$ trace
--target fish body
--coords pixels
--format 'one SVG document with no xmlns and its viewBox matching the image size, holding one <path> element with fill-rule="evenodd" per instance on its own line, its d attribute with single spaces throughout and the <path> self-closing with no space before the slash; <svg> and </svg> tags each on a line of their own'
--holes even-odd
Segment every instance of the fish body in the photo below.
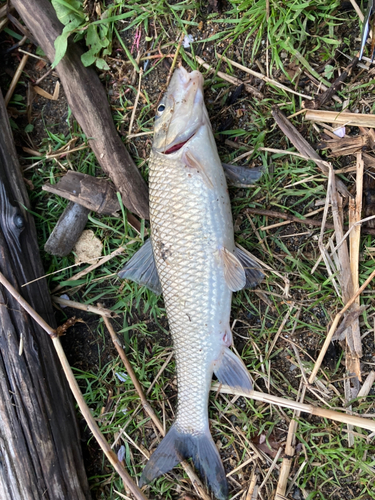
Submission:
<svg viewBox="0 0 375 500">
<path fill-rule="evenodd" d="M 209 430 L 208 399 L 213 372 L 224 383 L 250 391 L 252 387 L 249 375 L 241 360 L 230 351 L 232 336 L 229 324 L 232 292 L 262 277 L 260 271 L 254 268 L 254 263 L 235 247 L 230 201 L 224 172 L 218 154 L 210 123 L 203 99 L 203 77 L 198 71 L 188 72 L 180 67 L 174 74 L 167 92 L 159 106 L 155 122 L 154 141 L 149 163 L 150 215 L 152 250 L 150 244 L 147 253 L 152 253 L 157 273 L 152 269 L 153 280 L 159 279 L 156 289 L 160 286 L 163 294 L 175 352 L 178 387 L 177 415 L 174 424 L 145 467 L 141 480 L 143 484 L 168 471 L 183 459 L 191 457 L 219 500 L 227 499 L 227 486 L 224 469 Z M 123 275 L 146 285 L 151 272 L 151 263 L 146 277 Z M 131 261 L 128 269 L 133 269 Z"/>
</svg>

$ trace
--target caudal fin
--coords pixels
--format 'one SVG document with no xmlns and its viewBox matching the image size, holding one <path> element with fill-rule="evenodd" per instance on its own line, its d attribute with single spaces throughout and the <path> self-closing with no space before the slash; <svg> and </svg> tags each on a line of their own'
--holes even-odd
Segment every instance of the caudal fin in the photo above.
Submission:
<svg viewBox="0 0 375 500">
<path fill-rule="evenodd" d="M 218 500 L 226 500 L 228 496 L 228 490 L 225 472 L 218 452 L 208 428 L 207 432 L 194 436 L 191 434 L 179 431 L 175 424 L 174 424 L 150 458 L 143 471 L 140 481 L 140 487 L 167 472 L 183 460 L 191 457 L 196 467 Z"/>
</svg>

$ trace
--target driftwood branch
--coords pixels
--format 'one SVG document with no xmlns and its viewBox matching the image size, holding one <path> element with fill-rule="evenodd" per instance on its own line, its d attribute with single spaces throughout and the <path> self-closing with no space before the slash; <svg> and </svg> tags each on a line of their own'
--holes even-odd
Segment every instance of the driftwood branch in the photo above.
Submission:
<svg viewBox="0 0 375 500">
<path fill-rule="evenodd" d="M 116 131 L 105 91 L 93 67 L 84 67 L 81 61 L 82 52 L 78 45 L 69 45 L 66 55 L 56 68 L 64 88 L 68 103 L 74 115 L 88 138 L 91 147 L 104 171 L 112 180 L 117 189 L 121 194 L 125 206 L 143 218 L 148 218 L 148 193 L 146 185 L 140 173 L 122 142 Z M 48 0 L 14 0 L 13 4 L 28 28 L 33 34 L 50 61 L 54 60 L 55 55 L 54 40 L 61 34 L 63 26 L 58 20 L 52 5 Z"/>
<path fill-rule="evenodd" d="M 66 175 L 60 179 L 57 184 L 45 184 L 42 188 L 43 190 L 60 196 L 85 207 L 90 210 L 107 215 L 115 215 L 120 209 L 119 203 L 114 185 L 106 179 L 99 178 L 73 171 L 68 171 Z"/>
</svg>

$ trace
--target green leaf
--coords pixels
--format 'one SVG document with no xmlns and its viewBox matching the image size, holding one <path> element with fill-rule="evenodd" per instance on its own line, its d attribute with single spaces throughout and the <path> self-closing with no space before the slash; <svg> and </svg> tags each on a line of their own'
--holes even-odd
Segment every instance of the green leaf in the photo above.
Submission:
<svg viewBox="0 0 375 500">
<path fill-rule="evenodd" d="M 76 0 L 52 0 L 52 4 L 56 12 L 58 18 L 62 24 L 67 25 L 71 22 L 76 21 L 74 20 L 79 19 L 80 23 L 85 20 L 85 16 L 82 9 L 82 3 Z"/>
<path fill-rule="evenodd" d="M 95 62 L 97 67 L 102 70 L 108 70 L 110 69 L 108 65 L 105 60 L 101 58 L 97 58 Z"/>
<path fill-rule="evenodd" d="M 87 67 L 93 64 L 97 58 L 95 54 L 91 48 L 90 50 L 81 55 L 81 60 L 84 66 Z"/>
<path fill-rule="evenodd" d="M 333 77 L 334 73 L 335 67 L 331 65 L 326 65 L 324 69 L 324 75 L 327 79 L 331 79 Z"/>
<path fill-rule="evenodd" d="M 33 131 L 34 127 L 34 125 L 33 124 L 30 124 L 26 125 L 25 129 L 24 129 L 26 133 L 29 133 Z"/>
<path fill-rule="evenodd" d="M 68 25 L 69 26 L 65 26 L 61 34 L 56 38 L 54 43 L 55 51 L 55 58 L 52 64 L 53 68 L 57 66 L 57 65 L 65 55 L 67 48 L 67 42 L 68 38 L 71 33 L 70 26 Z"/>
</svg>

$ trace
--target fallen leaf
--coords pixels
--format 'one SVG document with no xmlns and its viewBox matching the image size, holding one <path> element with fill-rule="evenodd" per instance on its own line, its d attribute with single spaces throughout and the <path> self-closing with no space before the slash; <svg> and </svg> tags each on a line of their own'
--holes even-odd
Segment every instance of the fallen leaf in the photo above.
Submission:
<svg viewBox="0 0 375 500">
<path fill-rule="evenodd" d="M 260 450 L 272 458 L 275 458 L 279 449 L 282 445 L 281 446 L 281 442 L 277 441 L 276 437 L 271 433 L 267 440 L 265 433 L 261 434 L 255 437 L 252 441 L 257 447 Z"/>
</svg>

